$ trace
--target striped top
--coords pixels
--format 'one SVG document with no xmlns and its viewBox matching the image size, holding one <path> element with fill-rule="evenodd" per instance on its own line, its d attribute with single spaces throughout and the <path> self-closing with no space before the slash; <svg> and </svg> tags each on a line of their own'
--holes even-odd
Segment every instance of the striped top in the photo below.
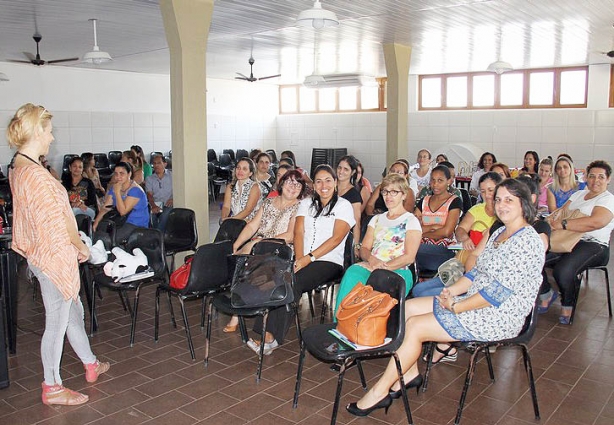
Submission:
<svg viewBox="0 0 614 425">
<path fill-rule="evenodd" d="M 80 283 L 78 268 L 78 250 L 71 242 L 66 223 L 74 224 L 76 232 L 76 223 L 65 188 L 45 169 L 41 166 L 35 164 L 13 168 L 9 174 L 13 198 L 13 234 L 12 249 L 27 258 L 29 262 L 43 271 L 56 286 L 66 300 L 78 297 Z"/>
</svg>

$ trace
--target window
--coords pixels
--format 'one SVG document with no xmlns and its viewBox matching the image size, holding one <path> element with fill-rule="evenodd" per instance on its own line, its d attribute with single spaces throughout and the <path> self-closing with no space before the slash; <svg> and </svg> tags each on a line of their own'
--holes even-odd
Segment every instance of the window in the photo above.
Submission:
<svg viewBox="0 0 614 425">
<path fill-rule="evenodd" d="M 313 89 L 297 85 L 287 86 L 280 86 L 279 90 L 280 96 L 280 114 L 309 113 L 349 112 L 366 111 L 386 111 L 386 105 L 386 78 L 377 78 L 377 84 L 358 87 L 345 87 Z"/>
<path fill-rule="evenodd" d="M 522 108 L 562 108 L 566 107 L 587 108 L 588 67 L 583 67 L 521 70 L 507 72 L 501 75 L 490 73 L 472 73 L 419 76 L 419 110 L 435 109 L 440 110 Z M 614 88 L 611 88 L 610 106 L 614 108 Z M 611 80 L 614 86 L 614 68 L 613 66 Z"/>
</svg>

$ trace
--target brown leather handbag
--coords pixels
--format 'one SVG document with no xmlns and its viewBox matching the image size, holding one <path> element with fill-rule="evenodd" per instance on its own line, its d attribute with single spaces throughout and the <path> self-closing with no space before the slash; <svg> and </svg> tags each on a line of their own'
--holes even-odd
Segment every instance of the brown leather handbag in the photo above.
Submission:
<svg viewBox="0 0 614 425">
<path fill-rule="evenodd" d="M 338 323 L 337 330 L 345 336 L 352 342 L 364 346 L 375 346 L 383 344 L 386 336 L 387 321 L 390 315 L 390 310 L 399 302 L 388 294 L 375 291 L 371 286 L 357 283 L 347 296 L 343 299 L 336 315 Z"/>
<path fill-rule="evenodd" d="M 556 253 L 568 253 L 572 251 L 575 246 L 580 240 L 584 234 L 584 232 L 577 232 L 569 230 L 559 229 L 552 231 L 550 237 L 550 251 Z M 580 210 L 573 210 L 561 218 L 572 219 L 586 217 Z"/>
</svg>

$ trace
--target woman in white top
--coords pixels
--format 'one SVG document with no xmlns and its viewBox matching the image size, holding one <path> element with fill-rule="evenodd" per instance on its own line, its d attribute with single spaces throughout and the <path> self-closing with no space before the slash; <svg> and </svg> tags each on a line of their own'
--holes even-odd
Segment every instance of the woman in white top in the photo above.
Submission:
<svg viewBox="0 0 614 425">
<path fill-rule="evenodd" d="M 563 206 L 551 214 L 547 220 L 551 226 L 552 230 L 564 229 L 584 233 L 583 237 L 576 245 L 570 253 L 559 254 L 549 253 L 546 260 L 549 265 L 554 264 L 553 275 L 561 293 L 561 313 L 559 319 L 559 323 L 569 325 L 575 299 L 575 287 L 580 284 L 577 276 L 588 267 L 607 264 L 609 256 L 609 244 L 611 232 L 614 228 L 614 195 L 606 189 L 611 179 L 612 168 L 607 162 L 598 160 L 590 163 L 586 169 L 587 189 L 575 192 Z M 543 313 L 557 297 L 556 292 L 552 291 L 547 281 L 540 288 Z M 571 219 L 562 219 L 566 211 L 580 210 L 586 217 Z"/>
<path fill-rule="evenodd" d="M 427 149 L 421 149 L 417 155 L 417 162 L 420 167 L 411 171 L 411 177 L 417 181 L 418 188 L 418 192 L 424 187 L 429 185 L 430 181 L 431 165 L 432 156 L 430 151 Z"/>
<path fill-rule="evenodd" d="M 473 173 L 471 182 L 470 183 L 470 194 L 474 196 L 479 196 L 479 180 L 481 176 L 490 171 L 492 166 L 497 162 L 495 155 L 489 152 L 484 152 L 481 156 L 478 163 L 478 170 Z"/>
<path fill-rule="evenodd" d="M 309 198 L 304 199 L 299 203 L 294 231 L 295 273 L 294 291 L 296 301 L 304 293 L 312 290 L 323 284 L 339 277 L 343 272 L 345 241 L 351 228 L 355 225 L 354 213 L 351 204 L 346 200 L 338 196 L 336 189 L 337 179 L 334 170 L 328 165 L 321 165 L 316 168 L 314 175 L 314 194 Z M 284 306 L 270 311 L 267 321 L 264 354 L 268 355 L 283 342 L 284 337 L 293 319 L 293 311 L 288 311 Z M 254 326 L 257 332 L 262 332 L 262 318 L 258 317 Z M 250 339 L 248 346 L 258 353 L 258 343 Z"/>
</svg>

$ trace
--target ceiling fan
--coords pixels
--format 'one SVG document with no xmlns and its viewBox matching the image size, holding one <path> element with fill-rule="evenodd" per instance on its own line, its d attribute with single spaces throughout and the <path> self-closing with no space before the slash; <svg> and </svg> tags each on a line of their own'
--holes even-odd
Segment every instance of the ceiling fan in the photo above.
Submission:
<svg viewBox="0 0 614 425">
<path fill-rule="evenodd" d="M 250 57 L 248 61 L 250 65 L 250 76 L 248 77 L 245 75 L 241 73 L 237 72 L 238 76 L 240 77 L 235 77 L 235 79 L 246 80 L 244 81 L 252 82 L 273 78 L 280 77 L 281 75 L 282 74 L 272 75 L 268 76 L 259 78 L 254 77 L 253 72 L 253 65 L 255 61 L 253 57 Z"/>
<path fill-rule="evenodd" d="M 51 64 L 65 62 L 76 61 L 80 58 L 77 57 L 61 59 L 52 60 L 46 61 L 41 59 L 39 51 L 39 44 L 43 37 L 38 33 L 33 34 L 33 38 L 36 43 L 36 55 L 26 52 L 23 52 L 25 56 L 29 59 L 28 61 L 24 60 L 8 60 L 12 62 L 26 63 L 30 63 L 34 65 L 39 66 L 47 64 Z"/>
</svg>

